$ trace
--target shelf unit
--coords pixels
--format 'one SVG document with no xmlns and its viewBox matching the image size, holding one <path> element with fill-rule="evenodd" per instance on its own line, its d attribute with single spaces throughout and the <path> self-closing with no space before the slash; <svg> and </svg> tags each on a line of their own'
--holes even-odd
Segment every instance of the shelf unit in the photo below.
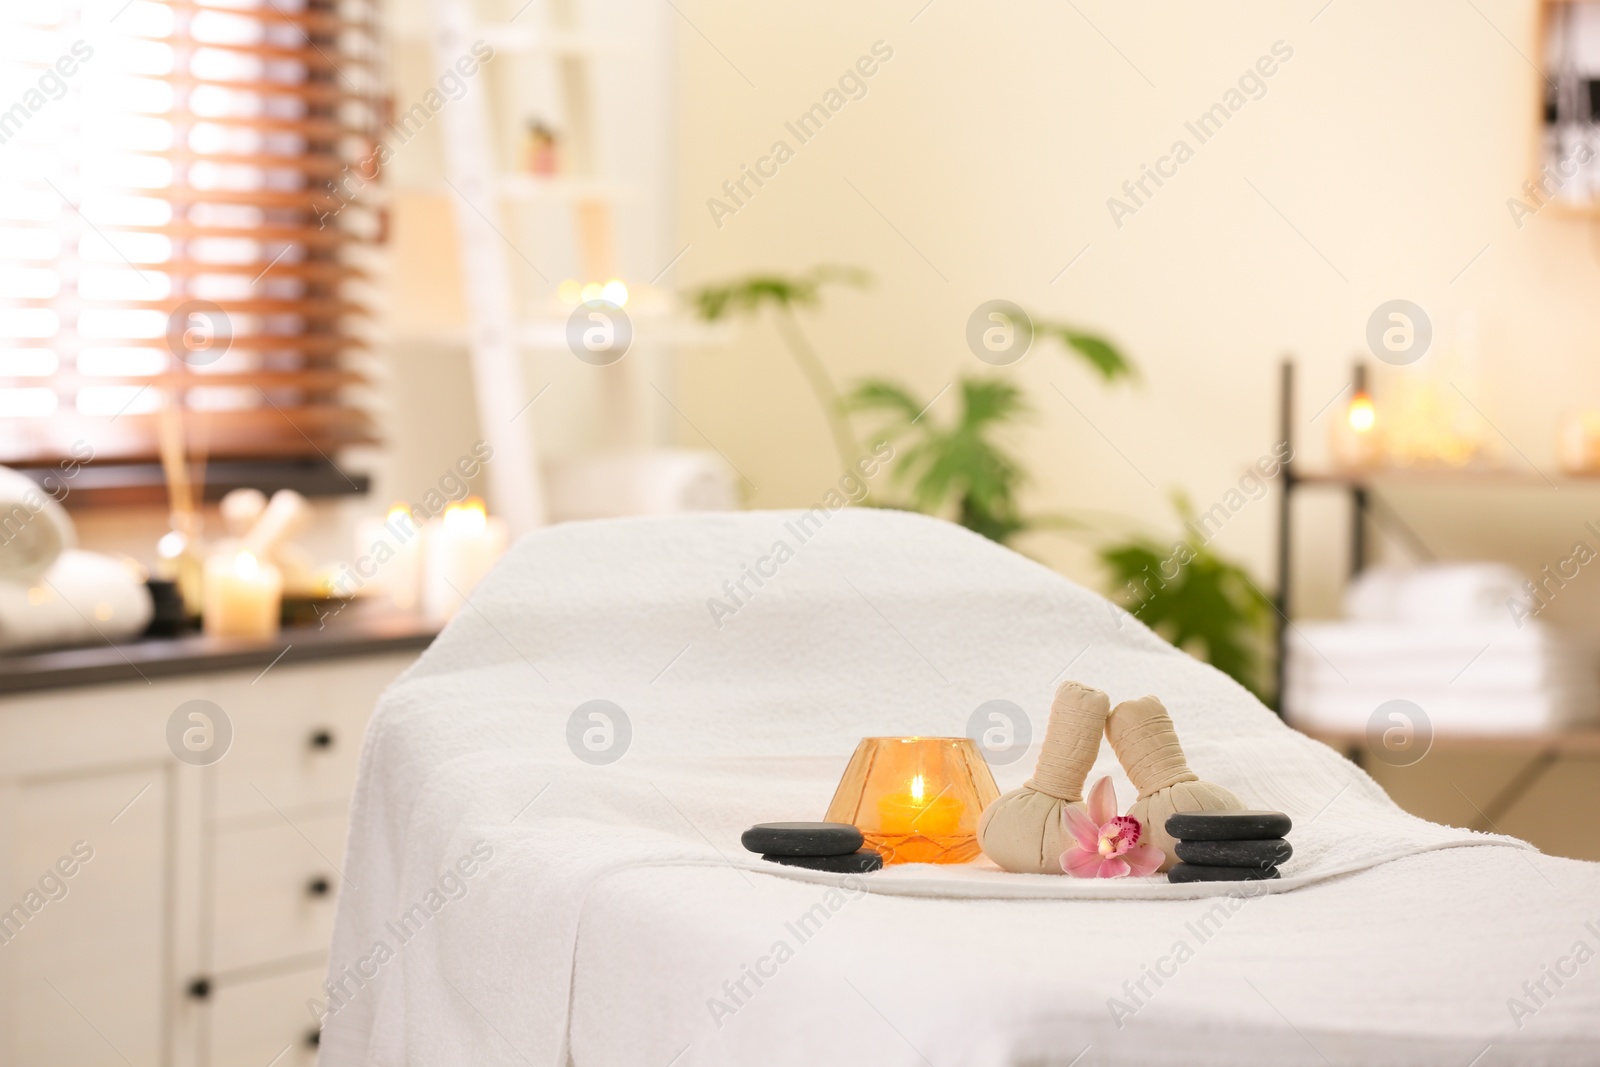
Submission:
<svg viewBox="0 0 1600 1067">
<path fill-rule="evenodd" d="M 1588 108 L 1595 112 L 1589 116 L 1589 144 L 1596 154 L 1588 164 L 1580 168 L 1574 180 L 1592 175 L 1600 165 L 1600 100 L 1600 56 L 1595 57 L 1596 68 L 1586 86 L 1589 99 L 1583 101 L 1578 82 L 1562 86 L 1559 64 L 1553 61 L 1554 36 L 1564 22 L 1570 28 L 1583 6 L 1596 9 L 1589 17 L 1600 23 L 1600 0 L 1540 0 L 1535 18 L 1534 45 L 1537 53 L 1539 78 L 1534 95 L 1536 106 L 1533 127 L 1531 178 L 1537 186 L 1551 160 L 1549 141 L 1552 135 L 1560 137 L 1558 108 Z M 1539 208 L 1556 215 L 1575 218 L 1600 218 L 1600 193 L 1578 196 L 1563 195 L 1564 187 Z M 1574 149 L 1555 152 L 1556 159 L 1565 159 Z M 1557 100 L 1552 100 L 1546 91 L 1556 90 Z"/>
<path fill-rule="evenodd" d="M 468 315 L 464 341 L 471 354 L 480 425 L 497 458 L 487 469 L 492 506 L 520 534 L 549 519 L 530 401 L 558 377 L 574 374 L 566 338 L 574 288 L 619 278 L 630 292 L 623 309 L 635 328 L 627 355 L 613 365 L 586 369 L 588 394 L 563 401 L 597 409 L 590 420 L 610 446 L 637 452 L 665 442 L 665 428 L 649 390 L 652 374 L 678 345 L 714 343 L 722 335 L 686 320 L 669 295 L 654 288 L 674 262 L 669 147 L 673 124 L 670 9 L 641 0 L 432 0 L 434 63 L 445 71 L 481 40 L 497 53 L 471 90 L 443 110 L 446 189 L 454 204 Z M 526 124 L 536 119 L 557 132 L 560 165 L 552 175 L 521 169 Z"/>
<path fill-rule="evenodd" d="M 1277 552 L 1276 687 L 1279 717 L 1283 718 L 1288 635 L 1292 620 L 1291 578 L 1293 573 L 1293 502 L 1298 488 L 1319 489 L 1347 493 L 1350 501 L 1348 569 L 1352 579 L 1365 568 L 1367 557 L 1367 528 L 1379 490 L 1415 488 L 1520 488 L 1540 491 L 1564 487 L 1600 488 L 1600 476 L 1558 475 L 1512 469 L 1366 470 L 1301 470 L 1291 458 L 1280 468 L 1279 523 Z M 1563 759 L 1600 760 L 1600 726 L 1569 730 L 1549 730 L 1520 734 L 1434 734 L 1431 743 L 1434 750 L 1456 752 L 1489 752 L 1526 758 L 1526 764 L 1480 809 L 1474 829 L 1490 831 Z M 1364 732 L 1308 730 L 1308 735 L 1330 745 L 1361 766 L 1370 743 Z M 1294 362 L 1285 360 L 1280 371 L 1280 440 L 1293 447 Z"/>
<path fill-rule="evenodd" d="M 1293 502 L 1300 489 L 1329 490 L 1349 495 L 1348 572 L 1352 580 L 1367 566 L 1369 525 L 1380 491 L 1422 488 L 1483 489 L 1521 488 L 1540 491 L 1565 487 L 1600 488 L 1600 477 L 1567 474 L 1547 475 L 1539 471 L 1497 468 L 1323 470 L 1303 469 L 1292 458 L 1280 468 L 1279 521 L 1276 561 L 1276 689 L 1281 718 L 1285 678 L 1287 642 L 1292 616 L 1291 578 L 1293 573 Z M 1280 440 L 1292 449 L 1294 442 L 1294 363 L 1286 359 L 1280 370 Z M 1423 555 L 1430 555 L 1418 539 L 1413 544 Z"/>
</svg>

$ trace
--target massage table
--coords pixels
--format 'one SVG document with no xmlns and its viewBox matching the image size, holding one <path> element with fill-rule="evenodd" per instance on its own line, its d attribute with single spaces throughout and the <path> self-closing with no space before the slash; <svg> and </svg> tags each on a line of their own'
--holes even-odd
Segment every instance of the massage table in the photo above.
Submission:
<svg viewBox="0 0 1600 1067">
<path fill-rule="evenodd" d="M 1518 840 L 1431 824 L 1400 811 L 1359 767 L 1286 726 L 1234 681 L 1170 646 L 1114 604 L 1017 554 L 941 521 L 897 511 L 812 509 L 562 524 L 519 541 L 415 666 L 385 693 L 365 741 L 325 995 L 308 1005 L 323 1022 L 322 1064 L 529 1064 L 545 1067 L 928 1065 L 932 1067 L 1088 1067 L 1101 1064 L 1440 1064 L 1600 1064 L 1600 865 L 1544 856 Z M 961 735 L 979 704 L 1004 698 L 1027 710 L 1038 743 L 1054 688 L 1069 677 L 1123 699 L 1155 693 L 1168 706 L 1194 771 L 1256 806 L 1290 813 L 1295 852 L 1275 882 L 1171 885 L 1162 878 L 1102 880 L 1005 873 L 989 864 L 895 866 L 861 877 L 779 868 L 739 849 L 739 833 L 753 822 L 820 818 L 857 739 L 871 735 Z M 1002 791 L 1022 784 L 1033 764 L 1033 752 L 993 768 Z M 1125 806 L 1134 792 L 1106 745 L 1091 777 L 1110 775 Z"/>
</svg>

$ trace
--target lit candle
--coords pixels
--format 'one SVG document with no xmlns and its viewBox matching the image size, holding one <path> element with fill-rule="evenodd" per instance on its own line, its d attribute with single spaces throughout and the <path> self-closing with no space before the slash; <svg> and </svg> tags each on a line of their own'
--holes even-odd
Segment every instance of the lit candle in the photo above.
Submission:
<svg viewBox="0 0 1600 1067">
<path fill-rule="evenodd" d="M 281 611 L 282 577 L 276 567 L 260 560 L 250 551 L 218 553 L 207 559 L 204 571 L 203 606 L 203 627 L 206 634 L 215 636 L 266 639 L 278 632 Z"/>
<path fill-rule="evenodd" d="M 355 561 L 352 568 L 360 584 L 356 588 L 371 588 L 386 595 L 394 607 L 408 612 L 418 606 L 423 559 L 422 544 L 424 539 L 406 504 L 398 503 L 389 508 L 388 516 L 363 518 L 357 524 L 355 539 Z"/>
<path fill-rule="evenodd" d="M 504 521 L 487 516 L 483 502 L 475 497 L 458 504 L 450 504 L 442 518 L 429 523 L 425 552 L 424 609 L 430 617 L 441 620 L 450 618 L 506 549 L 508 537 Z"/>
<path fill-rule="evenodd" d="M 915 834 L 931 837 L 946 837 L 960 833 L 960 821 L 965 809 L 961 799 L 948 794 L 948 786 L 930 796 L 924 774 L 913 775 L 908 785 L 907 792 L 882 796 L 878 802 L 879 832 L 886 835 L 904 835 Z"/>
</svg>

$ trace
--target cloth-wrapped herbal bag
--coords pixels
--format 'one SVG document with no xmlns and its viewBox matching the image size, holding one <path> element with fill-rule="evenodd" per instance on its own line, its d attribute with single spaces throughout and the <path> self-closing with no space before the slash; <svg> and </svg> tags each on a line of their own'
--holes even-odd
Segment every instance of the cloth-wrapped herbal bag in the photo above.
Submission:
<svg viewBox="0 0 1600 1067">
<path fill-rule="evenodd" d="M 983 852 L 1000 867 L 1011 872 L 1062 874 L 1061 857 L 1067 845 L 1061 810 L 1068 805 L 1083 808 L 1083 785 L 1096 758 L 1110 708 L 1109 696 L 1098 690 L 1067 680 L 1056 690 L 1040 756 L 1033 776 L 1021 788 L 1002 795 L 985 809 L 979 821 L 978 838 Z"/>
<path fill-rule="evenodd" d="M 1229 789 L 1201 780 L 1189 769 L 1171 718 L 1162 703 L 1152 695 L 1118 704 L 1106 721 L 1105 732 L 1122 765 L 1138 791 L 1138 798 L 1127 813 L 1140 821 L 1143 839 L 1158 846 L 1167 858 L 1159 870 L 1166 871 L 1177 862 L 1174 839 L 1165 831 L 1166 820 L 1176 812 L 1243 810 L 1245 806 Z"/>
</svg>

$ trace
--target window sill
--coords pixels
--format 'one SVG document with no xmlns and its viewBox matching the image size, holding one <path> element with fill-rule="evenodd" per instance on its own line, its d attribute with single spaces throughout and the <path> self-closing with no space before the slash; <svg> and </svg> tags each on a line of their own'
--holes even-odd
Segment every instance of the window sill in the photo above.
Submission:
<svg viewBox="0 0 1600 1067">
<path fill-rule="evenodd" d="M 366 495 L 372 482 L 368 474 L 344 471 L 329 461 L 278 460 L 212 461 L 205 466 L 204 500 L 213 503 L 234 488 L 256 488 L 269 495 L 279 489 L 292 489 L 309 498 Z M 86 465 L 68 479 L 54 466 L 12 468 L 45 486 L 69 509 L 82 509 L 160 505 L 167 503 L 167 488 L 160 464 L 152 463 Z M 68 489 L 64 498 L 58 491 L 63 485 Z"/>
</svg>

